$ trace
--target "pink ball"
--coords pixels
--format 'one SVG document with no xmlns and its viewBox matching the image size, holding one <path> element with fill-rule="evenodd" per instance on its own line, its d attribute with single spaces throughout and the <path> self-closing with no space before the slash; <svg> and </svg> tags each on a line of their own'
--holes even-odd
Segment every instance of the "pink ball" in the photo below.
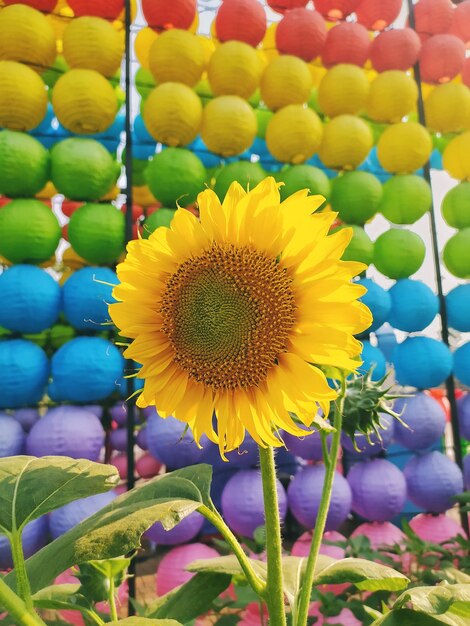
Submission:
<svg viewBox="0 0 470 626">
<path fill-rule="evenodd" d="M 336 616 L 330 617 L 325 618 L 323 624 L 341 624 L 341 626 L 362 626 L 362 624 L 354 615 L 349 609 L 345 608 Z"/>
<path fill-rule="evenodd" d="M 169 551 L 162 559 L 158 568 L 156 576 L 156 591 L 159 596 L 163 595 L 175 588 L 189 581 L 195 574 L 186 570 L 186 566 L 196 560 L 203 559 L 217 558 L 219 555 L 217 551 L 201 543 L 194 543 L 177 547 Z"/>
<path fill-rule="evenodd" d="M 159 473 L 162 466 L 157 460 L 148 453 L 146 453 L 139 458 L 136 462 L 135 468 L 138 474 L 141 478 L 151 478 Z"/>
<path fill-rule="evenodd" d="M 329 543 L 322 543 L 319 553 L 339 560 L 345 558 L 345 550 L 338 546 L 329 545 L 330 542 L 339 542 L 346 541 L 346 538 L 340 533 L 336 531 L 326 531 L 323 536 L 323 540 Z M 300 536 L 294 544 L 291 552 L 292 556 L 297 556 L 304 557 L 308 556 L 312 539 L 312 533 L 308 531 Z"/>
<path fill-rule="evenodd" d="M 111 458 L 109 464 L 115 466 L 118 471 L 119 475 L 122 480 L 127 480 L 127 468 L 128 470 L 127 461 L 127 457 L 126 453 L 119 453 Z"/>
<path fill-rule="evenodd" d="M 238 626 L 259 626 L 263 623 L 268 623 L 268 614 L 265 605 L 263 605 L 263 616 L 261 615 L 260 606 L 256 601 L 252 603 L 248 604 L 242 614 L 242 619 L 238 622 Z M 262 621 L 262 616 L 264 618 Z"/>
<path fill-rule="evenodd" d="M 390 522 L 374 522 L 370 523 L 363 523 L 355 529 L 351 535 L 351 537 L 363 536 L 367 537 L 373 550 L 377 550 L 379 547 L 392 546 L 402 543 L 405 537 L 402 531 L 396 526 Z"/>
<path fill-rule="evenodd" d="M 465 537 L 465 533 L 459 524 L 450 517 L 443 513 L 439 515 L 434 515 L 422 513 L 414 517 L 410 522 L 410 526 L 419 538 L 430 543 L 439 543 L 448 542 L 455 538 L 457 535 Z"/>
</svg>

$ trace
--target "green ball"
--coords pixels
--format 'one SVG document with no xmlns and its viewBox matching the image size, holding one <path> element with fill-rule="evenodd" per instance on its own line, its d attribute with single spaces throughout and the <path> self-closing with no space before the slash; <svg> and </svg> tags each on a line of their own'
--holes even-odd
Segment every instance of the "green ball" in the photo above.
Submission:
<svg viewBox="0 0 470 626">
<path fill-rule="evenodd" d="M 70 69 L 63 56 L 58 55 L 55 60 L 52 66 L 41 74 L 41 76 L 44 82 L 49 88 L 51 94 L 54 86 L 60 77 Z"/>
<path fill-rule="evenodd" d="M 57 350 L 64 344 L 75 337 L 76 333 L 75 329 L 68 325 L 59 323 L 51 327 L 50 331 L 49 340 L 51 348 Z"/>
<path fill-rule="evenodd" d="M 163 150 L 153 157 L 145 171 L 147 183 L 152 193 L 164 206 L 168 207 L 185 206 L 195 202 L 197 196 L 204 188 L 207 173 L 204 166 L 199 158 L 187 149 L 170 147 Z"/>
<path fill-rule="evenodd" d="M 198 82 L 194 88 L 195 93 L 199 96 L 203 107 L 205 106 L 215 97 L 213 92 L 207 79 L 203 79 Z"/>
<path fill-rule="evenodd" d="M 461 182 L 450 190 L 444 197 L 441 208 L 444 219 L 449 226 L 459 229 L 470 227 L 470 182 Z"/>
<path fill-rule="evenodd" d="M 120 166 L 102 144 L 93 139 L 73 137 L 64 140 L 55 145 L 51 151 L 51 179 L 57 190 L 69 199 L 89 201 L 100 199 L 109 191 L 115 183 L 120 173 Z"/>
<path fill-rule="evenodd" d="M 375 146 L 380 138 L 380 137 L 388 126 L 388 124 L 386 124 L 375 122 L 371 120 L 367 120 L 367 123 L 372 133 L 373 139 L 373 143 Z"/>
<path fill-rule="evenodd" d="M 261 96 L 259 88 L 257 88 L 253 94 L 248 98 L 248 103 L 255 109 L 257 109 L 259 105 L 261 100 Z"/>
<path fill-rule="evenodd" d="M 382 186 L 379 180 L 370 173 L 361 171 L 354 171 L 344 173 L 333 180 L 330 201 L 333 210 L 338 212 L 340 219 L 347 224 L 363 225 L 375 215 L 382 197 Z"/>
<path fill-rule="evenodd" d="M 258 108 L 255 113 L 257 120 L 257 128 L 258 126 L 257 135 L 258 137 L 264 139 L 266 134 L 266 130 L 269 123 L 273 115 L 273 112 L 267 109 L 263 108 Z"/>
<path fill-rule="evenodd" d="M 382 200 L 378 210 L 391 222 L 395 224 L 411 224 L 417 221 L 431 208 L 432 198 L 432 194 L 430 186 L 426 180 L 421 177 L 414 175 L 396 175 L 385 182 L 383 186 L 383 191 Z"/>
<path fill-rule="evenodd" d="M 144 101 L 156 86 L 155 80 L 152 74 L 149 70 L 139 67 L 135 74 L 135 83 L 136 89 L 139 94 Z"/>
<path fill-rule="evenodd" d="M 9 197 L 30 197 L 36 195 L 45 185 L 49 179 L 50 165 L 49 152 L 40 142 L 33 137 L 25 133 L 8 130 L 2 130 L 0 134 L 0 193 Z"/>
<path fill-rule="evenodd" d="M 172 220 L 175 214 L 175 209 L 161 208 L 155 211 L 149 216 L 146 219 L 143 226 L 142 231 L 143 238 L 148 238 L 157 228 L 162 227 L 169 227 Z"/>
<path fill-rule="evenodd" d="M 408 230 L 392 228 L 379 236 L 374 245 L 374 264 L 379 272 L 390 278 L 398 280 L 398 279 L 407 278 L 416 272 L 421 266 L 424 260 L 426 251 L 424 242 L 420 236 Z"/>
<path fill-rule="evenodd" d="M 466 228 L 459 231 L 448 240 L 443 251 L 443 258 L 446 266 L 450 273 L 459 278 L 466 279 L 470 279 L 470 255 L 469 251 L 470 247 L 470 228 Z"/>
<path fill-rule="evenodd" d="M 342 257 L 342 260 L 347 261 L 355 261 L 363 263 L 366 265 L 370 265 L 373 261 L 374 245 L 362 226 L 352 225 L 353 226 L 342 225 L 334 230 L 336 231 L 345 228 L 351 228 L 353 231 L 353 236 Z"/>
<path fill-rule="evenodd" d="M 23 263 L 40 264 L 51 258 L 56 249 L 61 237 L 61 230 L 57 219 L 51 209 L 43 203 L 35 199 L 16 199 L 0 208 L 0 254 L 13 263 Z"/>
<path fill-rule="evenodd" d="M 318 114 L 323 114 L 322 110 L 319 103 L 318 96 L 318 89 L 314 87 L 311 91 L 309 98 L 307 102 L 307 106 Z"/>
<path fill-rule="evenodd" d="M 68 227 L 68 235 L 70 243 L 77 254 L 92 264 L 107 265 L 114 263 L 125 249 L 125 218 L 124 213 L 111 204 L 102 204 L 86 203 L 73 212 Z"/>
<path fill-rule="evenodd" d="M 284 184 L 280 189 L 280 194 L 282 201 L 291 195 L 296 192 L 303 189 L 308 189 L 312 195 L 321 195 L 328 201 L 330 197 L 331 189 L 330 181 L 323 171 L 313 166 L 304 164 L 302 165 L 294 165 L 280 171 L 276 179 L 280 182 L 284 182 Z"/>
<path fill-rule="evenodd" d="M 222 202 L 231 184 L 236 180 L 245 190 L 252 189 L 263 180 L 267 176 L 264 170 L 258 163 L 254 163 L 247 161 L 238 161 L 229 164 L 223 168 L 217 176 L 215 181 L 214 190 Z"/>
</svg>

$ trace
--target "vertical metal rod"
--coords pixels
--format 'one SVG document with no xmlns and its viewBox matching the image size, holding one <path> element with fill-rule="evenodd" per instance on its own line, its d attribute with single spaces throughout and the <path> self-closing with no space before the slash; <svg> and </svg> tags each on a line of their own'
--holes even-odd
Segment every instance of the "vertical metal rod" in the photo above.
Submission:
<svg viewBox="0 0 470 626">
<path fill-rule="evenodd" d="M 440 305 L 441 335 L 444 343 L 449 347 L 449 329 L 446 302 L 443 290 L 442 277 L 439 252 L 438 236 L 434 202 L 432 201 L 429 213 L 431 229 L 432 247 L 438 295 Z M 449 401 L 455 461 L 463 472 L 463 460 L 460 430 L 455 393 L 455 383 L 452 373 L 445 381 L 447 396 Z M 418 89 L 418 114 L 420 123 L 426 127 L 420 67 L 418 61 L 414 67 L 414 74 Z M 416 24 L 413 0 L 407 0 L 409 15 L 409 26 L 416 31 Z M 429 160 L 424 166 L 424 177 L 432 189 L 430 165 Z M 467 514 L 461 511 L 461 520 L 462 526 L 469 537 L 469 523 Z"/>
<path fill-rule="evenodd" d="M 131 0 L 125 0 L 125 125 L 126 147 L 125 156 L 126 190 L 126 242 L 132 240 L 133 234 L 133 208 L 132 185 L 132 143 L 131 120 L 131 24 L 132 20 L 131 11 Z M 127 490 L 133 489 L 135 482 L 135 461 L 134 456 L 135 438 L 134 433 L 136 412 L 134 394 L 134 378 L 127 378 L 127 394 L 128 398 L 126 402 L 127 408 Z M 136 585 L 135 576 L 136 570 L 134 558 L 129 567 L 130 578 L 128 580 L 129 597 L 128 610 L 129 615 L 135 615 L 134 607 L 131 601 L 136 595 Z M 129 358 L 126 362 L 126 370 L 129 375 L 136 366 Z"/>
</svg>

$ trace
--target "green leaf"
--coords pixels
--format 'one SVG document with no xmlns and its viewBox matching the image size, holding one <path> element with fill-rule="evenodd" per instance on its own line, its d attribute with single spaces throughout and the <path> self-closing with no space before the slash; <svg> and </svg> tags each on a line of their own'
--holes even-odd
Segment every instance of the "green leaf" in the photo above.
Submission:
<svg viewBox="0 0 470 626">
<path fill-rule="evenodd" d="M 307 563 L 307 558 L 291 556 L 283 556 L 282 561 L 284 588 L 285 594 L 291 608 L 291 610 L 295 610 Z M 323 555 L 318 555 L 315 572 L 318 575 L 328 567 L 337 561 L 333 558 Z"/>
<path fill-rule="evenodd" d="M 399 596 L 396 601 L 394 607 L 399 608 L 406 607 L 415 609 L 431 615 L 442 615 L 450 611 L 462 617 L 470 617 L 470 585 L 466 584 L 461 584 L 451 585 L 446 584 L 433 587 L 418 587 L 408 590 Z"/>
<path fill-rule="evenodd" d="M 189 581 L 183 585 L 158 599 L 156 603 L 146 612 L 146 617 L 157 618 L 173 618 L 185 624 L 209 610 L 213 602 L 230 584 L 232 576 L 228 575 L 209 573 L 198 573 Z"/>
<path fill-rule="evenodd" d="M 118 589 L 125 579 L 131 559 L 121 557 L 111 559 L 89 561 L 81 565 L 77 577 L 81 583 L 80 592 L 86 597 L 95 602 L 99 602 L 108 600 L 111 581 L 114 580 L 114 589 Z"/>
<path fill-rule="evenodd" d="M 444 616 L 437 618 L 424 613 L 407 609 L 399 609 L 397 610 L 393 610 L 388 613 L 374 622 L 373 622 L 372 626 L 441 626 L 446 623 L 450 626 L 464 626 L 465 622 L 450 620 Z"/>
<path fill-rule="evenodd" d="M 210 491 L 212 479 L 212 466 L 207 464 L 199 464 L 197 465 L 189 466 L 173 472 L 172 475 L 188 480 L 199 490 L 201 497 L 201 501 L 207 506 L 211 505 L 212 503 L 210 495 Z"/>
<path fill-rule="evenodd" d="M 29 522 L 72 501 L 92 495 L 108 491 L 118 483 L 119 475 L 113 466 L 96 463 L 86 460 L 78 460 L 65 457 L 47 457 L 37 458 L 28 456 L 0 458 L 0 532 L 11 533 L 14 528 L 20 530 Z"/>
<path fill-rule="evenodd" d="M 340 561 L 337 561 L 325 568 L 316 578 L 314 582 L 315 585 L 329 584 L 352 583 L 360 590 L 371 591 L 383 590 L 394 591 L 398 591 L 404 589 L 409 582 L 408 578 L 399 572 L 389 567 L 363 559 L 353 558 L 347 558 Z"/>
<path fill-rule="evenodd" d="M 108 623 L 108 626 L 183 626 L 181 623 L 171 619 L 150 619 L 136 616 L 132 616 L 118 621 Z"/>
<path fill-rule="evenodd" d="M 35 607 L 45 609 L 57 609 L 70 608 L 70 604 L 74 604 L 76 611 L 79 607 L 72 600 L 77 594 L 80 587 L 80 584 L 61 584 L 59 585 L 52 585 L 45 588 L 34 594 L 32 598 Z M 86 606 L 86 599 L 82 597 L 82 598 Z"/>
<path fill-rule="evenodd" d="M 188 565 L 186 569 L 193 572 L 199 572 L 221 574 L 236 576 L 244 575 L 241 567 L 237 559 L 234 555 L 230 555 L 216 558 L 197 560 Z M 266 563 L 252 559 L 249 560 L 256 574 L 265 582 L 267 572 Z"/>
</svg>

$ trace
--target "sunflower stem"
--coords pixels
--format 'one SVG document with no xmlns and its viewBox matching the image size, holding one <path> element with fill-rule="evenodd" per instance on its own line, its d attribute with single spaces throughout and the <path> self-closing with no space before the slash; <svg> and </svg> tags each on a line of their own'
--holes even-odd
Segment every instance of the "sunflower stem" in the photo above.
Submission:
<svg viewBox="0 0 470 626">
<path fill-rule="evenodd" d="M 14 623 L 20 626 L 45 626 L 45 623 L 33 609 L 29 610 L 21 598 L 15 594 L 0 577 L 0 604 L 3 609 L 6 610 L 7 614 L 14 619 Z"/>
<path fill-rule="evenodd" d="M 344 377 L 341 381 L 341 391 L 336 403 L 335 408 L 333 425 L 335 429 L 332 438 L 332 443 L 330 452 L 325 459 L 326 472 L 319 509 L 314 530 L 304 578 L 299 597 L 297 620 L 294 626 L 306 626 L 316 566 L 324 532 L 331 499 L 334 478 L 339 454 L 342 424 L 342 419 L 346 387 Z"/>
<path fill-rule="evenodd" d="M 267 575 L 267 589 L 266 600 L 268 608 L 270 626 L 286 626 L 286 617 L 283 586 L 282 557 L 281 524 L 280 520 L 277 489 L 276 472 L 273 447 L 264 448 L 260 446 L 259 449 L 264 501 L 266 529 Z"/>
</svg>

